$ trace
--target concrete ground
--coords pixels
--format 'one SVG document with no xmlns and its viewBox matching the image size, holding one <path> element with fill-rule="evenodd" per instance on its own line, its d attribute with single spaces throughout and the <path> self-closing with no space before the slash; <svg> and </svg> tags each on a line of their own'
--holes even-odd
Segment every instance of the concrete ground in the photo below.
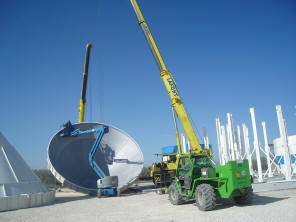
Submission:
<svg viewBox="0 0 296 222">
<path fill-rule="evenodd" d="M 262 192 L 255 193 L 253 204 L 249 206 L 236 206 L 231 199 L 218 200 L 217 206 L 215 210 L 207 212 L 203 212 L 198 210 L 193 201 L 181 205 L 175 206 L 170 203 L 167 194 L 160 195 L 153 192 L 141 193 L 131 192 L 120 197 L 98 198 L 89 196 L 69 190 L 63 188 L 63 192 L 57 192 L 55 204 L 41 207 L 31 208 L 5 212 L 0 212 L 0 222 L 7 222 L 30 221 L 30 222 L 57 221 L 87 221 L 91 222 L 98 221 L 138 221 L 160 221 L 164 222 L 191 221 L 225 221 L 229 222 L 234 221 L 279 221 L 283 222 L 295 221 L 296 215 L 296 189 L 292 189 Z"/>
</svg>

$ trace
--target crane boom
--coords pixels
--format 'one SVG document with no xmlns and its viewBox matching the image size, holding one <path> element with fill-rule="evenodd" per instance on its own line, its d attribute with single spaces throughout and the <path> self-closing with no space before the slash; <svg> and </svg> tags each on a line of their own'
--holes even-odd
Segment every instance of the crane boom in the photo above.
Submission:
<svg viewBox="0 0 296 222">
<path fill-rule="evenodd" d="M 210 154 L 210 152 L 202 149 L 195 133 L 191 123 L 184 106 L 179 95 L 176 84 L 171 74 L 168 70 L 162 58 L 157 46 L 149 29 L 146 21 L 143 16 L 139 7 L 136 0 L 130 0 L 131 3 L 135 12 L 136 16 L 150 48 L 159 69 L 161 77 L 169 94 L 171 101 L 173 107 L 181 123 L 190 143 L 192 149 L 198 153 L 206 152 Z M 176 127 L 176 132 L 179 154 L 181 151 L 178 129 Z"/>
<path fill-rule="evenodd" d="M 81 97 L 79 105 L 79 117 L 78 121 L 79 123 L 84 122 L 84 118 L 86 98 L 87 81 L 88 75 L 88 70 L 89 64 L 90 50 L 92 46 L 91 44 L 87 44 L 86 47 L 86 54 L 84 67 L 83 78 L 82 89 L 81 93 Z"/>
</svg>

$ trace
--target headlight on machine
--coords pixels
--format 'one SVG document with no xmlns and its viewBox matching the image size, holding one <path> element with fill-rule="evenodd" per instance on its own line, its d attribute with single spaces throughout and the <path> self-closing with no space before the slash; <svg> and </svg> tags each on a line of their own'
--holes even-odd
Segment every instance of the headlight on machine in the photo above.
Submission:
<svg viewBox="0 0 296 222">
<path fill-rule="evenodd" d="M 202 168 L 201 171 L 201 177 L 206 178 L 208 178 L 208 168 Z"/>
<path fill-rule="evenodd" d="M 209 178 L 216 177 L 216 172 L 214 168 L 201 168 L 201 177 L 204 178 Z"/>
</svg>

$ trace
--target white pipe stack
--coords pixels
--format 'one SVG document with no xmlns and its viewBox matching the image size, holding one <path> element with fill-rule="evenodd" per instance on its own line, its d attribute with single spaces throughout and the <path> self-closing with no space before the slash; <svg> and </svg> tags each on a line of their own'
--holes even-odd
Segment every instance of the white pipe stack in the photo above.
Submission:
<svg viewBox="0 0 296 222">
<path fill-rule="evenodd" d="M 226 137 L 225 126 L 221 126 L 221 142 L 223 157 L 223 165 L 224 165 L 230 160 L 229 155 L 227 151 L 227 144 Z"/>
<path fill-rule="evenodd" d="M 186 140 L 184 135 L 182 132 L 181 136 L 182 140 L 182 152 L 185 153 L 186 153 Z"/>
<path fill-rule="evenodd" d="M 252 161 L 251 155 L 252 157 L 250 150 L 251 150 L 250 147 L 249 134 L 248 129 L 245 123 L 242 124 L 243 130 L 244 139 L 245 149 L 246 155 L 249 162 L 249 168 L 251 177 L 252 176 L 254 176 Z"/>
<path fill-rule="evenodd" d="M 237 138 L 238 150 L 240 159 L 243 159 L 243 155 L 242 142 L 241 129 L 239 125 L 237 125 Z"/>
<path fill-rule="evenodd" d="M 281 107 L 280 105 L 277 105 L 276 108 L 277 115 L 279 127 L 281 142 L 282 147 L 284 151 L 284 156 L 285 170 L 285 174 L 286 180 L 290 180 L 292 179 L 291 176 L 292 173 L 291 168 L 291 161 L 289 148 L 288 143 L 288 139 L 286 125 L 285 119 L 283 117 Z"/>
<path fill-rule="evenodd" d="M 227 122 L 228 120 L 227 126 L 228 142 L 231 158 L 231 160 L 236 160 L 235 150 L 234 143 L 234 135 L 233 128 L 232 115 L 231 113 L 227 113 Z"/>
<path fill-rule="evenodd" d="M 267 159 L 265 160 L 267 160 L 268 170 L 268 177 L 272 177 L 273 176 L 271 166 L 270 152 L 270 148 L 269 148 L 267 136 L 266 129 L 266 124 L 263 120 L 262 122 L 262 125 L 264 137 L 265 145 L 265 151 Z"/>
<path fill-rule="evenodd" d="M 255 116 L 254 108 L 250 108 L 251 117 L 252 121 L 252 125 L 254 138 L 254 146 L 256 153 L 257 164 L 258 172 L 258 182 L 263 182 L 262 168 L 261 164 L 260 151 L 260 146 L 257 131 L 256 121 Z"/>
<path fill-rule="evenodd" d="M 216 118 L 216 127 L 217 135 L 218 143 L 219 159 L 220 165 L 224 165 L 223 156 L 222 146 L 221 141 L 222 137 L 221 139 L 221 130 L 220 119 L 218 118 Z"/>
<path fill-rule="evenodd" d="M 209 139 L 207 135 L 207 132 L 205 127 L 203 127 L 204 141 L 205 150 L 206 149 L 210 149 L 209 144 Z"/>
</svg>

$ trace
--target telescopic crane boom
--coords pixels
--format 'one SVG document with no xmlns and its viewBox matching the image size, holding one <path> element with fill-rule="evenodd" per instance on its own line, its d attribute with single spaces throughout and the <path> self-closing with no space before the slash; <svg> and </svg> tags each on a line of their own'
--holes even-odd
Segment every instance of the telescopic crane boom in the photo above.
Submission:
<svg viewBox="0 0 296 222">
<path fill-rule="evenodd" d="M 90 50 L 92 46 L 91 44 L 87 44 L 86 47 L 86 54 L 84 67 L 83 78 L 82 89 L 81 93 L 81 97 L 79 105 L 79 119 L 78 121 L 79 123 L 84 122 L 85 105 L 86 101 L 86 92 L 87 86 L 88 70 L 89 64 Z"/>
<path fill-rule="evenodd" d="M 155 60 L 159 69 L 161 77 L 169 94 L 174 111 L 179 119 L 187 136 L 190 143 L 191 148 L 197 153 L 207 153 L 211 156 L 210 150 L 202 149 L 200 144 L 195 133 L 191 123 L 184 106 L 179 95 L 176 84 L 171 74 L 166 67 L 151 33 L 138 5 L 136 0 L 130 0 L 138 20 L 138 22 L 144 34 L 152 53 Z M 182 154 L 181 150 L 179 134 L 177 127 L 176 128 L 176 134 L 179 154 Z"/>
</svg>

